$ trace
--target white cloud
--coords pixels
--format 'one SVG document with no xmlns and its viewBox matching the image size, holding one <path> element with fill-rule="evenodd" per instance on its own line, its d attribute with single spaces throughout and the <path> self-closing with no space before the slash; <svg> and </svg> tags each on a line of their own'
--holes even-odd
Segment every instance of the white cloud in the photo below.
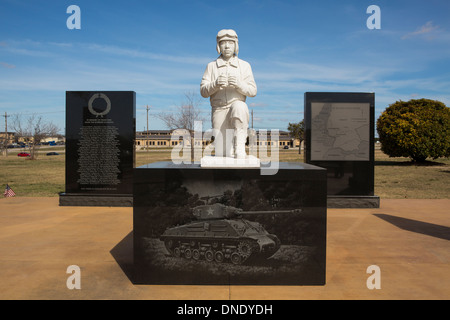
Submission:
<svg viewBox="0 0 450 320">
<path fill-rule="evenodd" d="M 185 92 L 192 91 L 198 92 L 200 80 L 207 63 L 215 58 L 191 54 L 187 57 L 175 54 L 169 55 L 139 48 L 89 43 L 80 43 L 16 41 L 1 41 L 0 51 L 23 55 L 23 60 L 7 60 L 19 66 L 13 70 L 11 63 L 0 62 L 0 68 L 12 68 L 0 80 L 1 94 L 7 90 L 18 94 L 22 92 L 39 91 L 58 96 L 60 108 L 64 109 L 64 91 L 69 90 L 132 90 L 137 92 L 137 106 L 149 104 L 154 105 L 153 112 L 164 110 L 176 104 Z M 270 128 L 284 128 L 287 118 L 300 121 L 303 117 L 303 94 L 308 91 L 317 92 L 376 92 L 376 114 L 392 103 L 400 99 L 409 100 L 413 93 L 448 103 L 450 83 L 443 74 L 438 75 L 425 74 L 427 67 L 425 63 L 411 64 L 409 60 L 391 53 L 375 52 L 377 59 L 366 55 L 357 61 L 349 59 L 341 61 L 334 57 L 323 63 L 310 63 L 306 60 L 296 60 L 295 55 L 285 59 L 266 60 L 250 59 L 258 87 L 258 96 L 247 100 L 250 107 L 255 109 L 255 126 Z M 444 34 L 443 30 L 430 22 L 411 34 L 410 37 L 439 34 L 441 40 Z M 205 98 L 203 107 L 209 110 L 209 100 Z M 43 59 L 36 60 L 29 58 L 37 54 Z M 138 119 L 138 128 L 142 129 L 141 120 Z M 283 121 L 279 120 L 280 115 L 286 117 Z M 154 118 L 153 125 L 158 123 Z M 75 51 L 80 54 L 73 55 Z"/>
<path fill-rule="evenodd" d="M 439 26 L 435 26 L 432 21 L 428 21 L 426 24 L 420 27 L 415 31 L 407 34 L 402 37 L 402 39 L 406 39 L 411 38 L 418 36 L 423 36 L 425 35 L 427 39 L 433 39 L 437 34 L 437 32 L 441 30 Z"/>
<path fill-rule="evenodd" d="M 15 65 L 9 64 L 4 62 L 0 62 L 0 65 L 5 68 L 12 69 L 16 67 Z"/>
<path fill-rule="evenodd" d="M 167 55 L 165 54 L 155 53 L 148 51 L 144 51 L 133 49 L 123 48 L 115 46 L 104 45 L 94 44 L 82 44 L 80 45 L 94 51 L 115 55 L 126 56 L 132 58 L 139 58 L 172 62 L 188 64 L 197 64 L 206 65 L 211 59 L 203 57 L 183 56 Z"/>
<path fill-rule="evenodd" d="M 252 102 L 253 103 L 249 103 L 248 106 L 251 108 L 257 107 L 258 108 L 263 108 L 268 106 L 267 103 L 263 103 L 263 102 L 256 103 Z"/>
<path fill-rule="evenodd" d="M 341 64 L 338 66 L 329 66 L 325 64 L 320 65 L 316 64 L 285 61 L 274 61 L 271 68 L 264 68 L 262 72 L 257 72 L 258 80 L 263 81 L 267 81 L 280 83 L 293 82 L 299 83 L 305 81 L 313 85 L 318 84 L 324 84 L 328 85 L 332 84 L 347 85 L 351 84 L 360 86 L 363 83 L 370 83 L 375 81 L 385 75 L 394 73 L 397 69 L 388 67 L 372 66 L 358 64 L 354 63 L 350 64 Z"/>
</svg>

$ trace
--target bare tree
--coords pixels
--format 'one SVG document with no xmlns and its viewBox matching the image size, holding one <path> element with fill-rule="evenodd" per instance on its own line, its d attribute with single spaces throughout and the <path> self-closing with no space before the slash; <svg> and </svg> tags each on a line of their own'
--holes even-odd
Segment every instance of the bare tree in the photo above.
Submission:
<svg viewBox="0 0 450 320">
<path fill-rule="evenodd" d="M 179 106 L 177 108 L 176 112 L 172 113 L 164 112 L 157 114 L 156 117 L 163 121 L 169 129 L 186 129 L 193 133 L 194 127 L 194 121 L 204 121 L 204 117 L 202 116 L 202 112 L 199 108 L 201 101 L 199 96 L 193 92 L 185 93 L 185 101 Z"/>
<path fill-rule="evenodd" d="M 191 160 L 194 161 L 194 130 L 199 129 L 195 127 L 195 121 L 205 121 L 202 111 L 199 107 L 202 101 L 199 95 L 194 92 L 189 92 L 185 94 L 185 100 L 177 107 L 175 112 L 170 113 L 164 112 L 157 114 L 156 117 L 163 121 L 168 128 L 172 130 L 179 129 L 183 129 L 188 131 L 190 136 L 191 156 Z"/>
<path fill-rule="evenodd" d="M 53 137 L 58 134 L 59 128 L 55 125 L 53 123 L 44 121 L 41 116 L 34 114 L 24 119 L 21 115 L 15 115 L 13 119 L 12 128 L 16 133 L 16 137 L 23 140 L 28 147 L 30 155 L 30 159 L 34 160 L 37 159 L 37 152 L 39 148 L 41 141 L 47 137 Z"/>
</svg>

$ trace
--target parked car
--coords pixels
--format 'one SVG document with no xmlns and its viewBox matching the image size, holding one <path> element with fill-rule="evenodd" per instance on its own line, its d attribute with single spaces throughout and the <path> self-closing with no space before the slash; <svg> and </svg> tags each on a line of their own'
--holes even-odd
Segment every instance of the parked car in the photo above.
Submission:
<svg viewBox="0 0 450 320">
<path fill-rule="evenodd" d="M 285 147 L 284 145 L 284 149 L 289 149 L 289 146 L 286 145 Z"/>
<path fill-rule="evenodd" d="M 55 152 L 50 152 L 45 155 L 49 156 L 54 155 L 59 155 L 59 153 Z"/>
<path fill-rule="evenodd" d="M 29 157 L 30 155 L 31 154 L 24 152 L 18 153 L 18 156 L 21 157 Z"/>
</svg>

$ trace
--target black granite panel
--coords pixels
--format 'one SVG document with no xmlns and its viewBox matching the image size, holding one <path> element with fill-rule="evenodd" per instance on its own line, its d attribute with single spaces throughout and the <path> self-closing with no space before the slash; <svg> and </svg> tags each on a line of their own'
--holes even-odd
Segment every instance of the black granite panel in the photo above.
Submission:
<svg viewBox="0 0 450 320">
<path fill-rule="evenodd" d="M 328 181 L 327 194 L 331 196 L 374 196 L 374 93 L 358 93 L 306 92 L 305 97 L 305 162 L 328 169 L 327 177 Z"/>
<path fill-rule="evenodd" d="M 60 205 L 70 205 L 70 196 L 77 196 L 74 205 L 79 205 L 80 195 L 90 196 L 87 198 L 117 195 L 124 196 L 132 196 L 133 176 L 133 170 L 135 163 L 135 92 L 127 91 L 67 91 L 66 97 L 66 192 L 60 196 L 67 198 Z"/>
<path fill-rule="evenodd" d="M 326 235 L 326 170 L 311 165 L 281 163 L 276 175 L 260 175 L 260 169 L 233 169 L 201 168 L 197 165 L 175 165 L 170 162 L 159 162 L 134 169 L 134 201 L 133 205 L 135 282 L 140 284 L 247 285 L 325 285 Z M 259 239 L 261 243 L 273 244 L 279 239 L 279 248 L 274 252 L 269 251 L 268 255 L 252 253 L 247 260 L 233 264 L 233 253 L 242 253 L 250 239 Z M 231 211 L 244 210 L 241 216 L 201 222 L 201 230 L 191 222 L 199 222 L 194 216 L 195 208 L 204 208 L 207 216 L 215 214 L 218 207 Z M 249 221 L 260 223 L 262 230 L 235 235 L 232 225 L 241 230 Z M 176 228 L 181 235 L 173 241 L 174 245 L 167 249 L 163 237 Z M 224 262 L 219 262 L 209 257 L 209 248 L 216 255 L 218 250 L 223 253 Z M 191 254 L 196 248 L 199 254 L 195 259 Z"/>
</svg>

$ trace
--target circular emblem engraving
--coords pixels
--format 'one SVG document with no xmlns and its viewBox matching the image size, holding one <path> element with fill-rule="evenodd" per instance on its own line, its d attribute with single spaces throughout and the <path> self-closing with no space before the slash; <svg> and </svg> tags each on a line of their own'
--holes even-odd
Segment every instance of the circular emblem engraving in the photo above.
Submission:
<svg viewBox="0 0 450 320">
<path fill-rule="evenodd" d="M 104 116 L 110 112 L 111 108 L 111 104 L 110 100 L 105 94 L 101 93 L 100 93 L 93 94 L 88 103 L 88 107 L 90 112 L 97 117 L 102 116 Z M 107 105 L 105 110 L 101 112 L 97 112 L 93 107 L 93 102 L 99 98 L 103 99 L 106 103 Z"/>
</svg>

